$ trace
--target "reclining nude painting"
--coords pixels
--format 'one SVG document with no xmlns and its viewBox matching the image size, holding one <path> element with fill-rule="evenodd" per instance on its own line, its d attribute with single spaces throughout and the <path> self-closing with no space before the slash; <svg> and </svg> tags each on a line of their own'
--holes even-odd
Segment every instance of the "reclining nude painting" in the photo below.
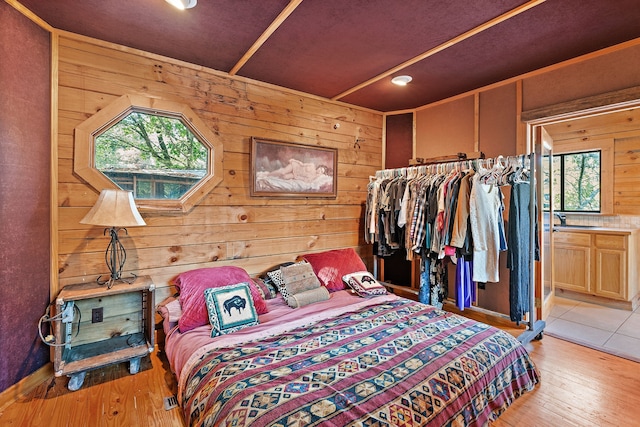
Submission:
<svg viewBox="0 0 640 427">
<path fill-rule="evenodd" d="M 311 197 L 336 197 L 336 181 L 337 149 L 322 147 L 313 147 L 285 142 L 265 139 L 252 138 L 251 157 L 251 196 Z"/>
</svg>

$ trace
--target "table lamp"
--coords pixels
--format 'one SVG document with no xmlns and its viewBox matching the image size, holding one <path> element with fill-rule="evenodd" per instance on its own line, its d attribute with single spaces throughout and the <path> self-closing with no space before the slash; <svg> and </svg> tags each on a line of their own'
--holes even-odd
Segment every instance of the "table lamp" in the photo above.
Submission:
<svg viewBox="0 0 640 427">
<path fill-rule="evenodd" d="M 110 272 L 110 278 L 106 280 L 101 280 L 102 275 L 97 278 L 97 282 L 101 285 L 107 284 L 109 290 L 116 281 L 131 283 L 136 276 L 132 274 L 132 280 L 122 279 L 122 270 L 126 260 L 126 251 L 119 239 L 118 235 L 121 229 L 128 235 L 126 227 L 147 225 L 135 206 L 132 192 L 123 190 L 109 189 L 103 189 L 95 205 L 79 223 L 92 225 L 105 226 L 104 235 L 109 232 L 111 240 L 105 252 L 105 260 Z"/>
</svg>

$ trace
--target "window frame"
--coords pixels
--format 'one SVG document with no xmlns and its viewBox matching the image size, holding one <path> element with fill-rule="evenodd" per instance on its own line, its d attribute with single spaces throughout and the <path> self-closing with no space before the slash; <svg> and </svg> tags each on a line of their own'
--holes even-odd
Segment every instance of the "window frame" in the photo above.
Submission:
<svg viewBox="0 0 640 427">
<path fill-rule="evenodd" d="M 553 153 L 554 161 L 559 161 L 560 177 L 559 181 L 560 183 L 560 205 L 557 210 L 558 212 L 575 213 L 583 213 L 598 214 L 601 212 L 602 200 L 602 167 L 601 163 L 602 157 L 602 152 L 598 148 L 593 150 L 579 152 L 559 153 Z M 570 156 L 577 156 L 583 154 L 590 154 L 592 153 L 598 153 L 598 172 L 599 190 L 598 210 L 570 210 L 566 209 L 565 197 L 566 193 L 565 189 L 566 161 L 565 157 Z"/>
<path fill-rule="evenodd" d="M 614 156 L 614 141 L 612 137 L 606 139 L 589 140 L 574 142 L 570 142 L 554 141 L 553 145 L 552 156 L 564 154 L 576 154 L 595 151 L 600 151 L 600 183 L 601 201 L 600 212 L 565 211 L 572 215 L 613 215 L 613 204 Z M 558 209 L 554 206 L 554 212 L 566 212 Z"/>
<path fill-rule="evenodd" d="M 75 127 L 74 146 L 74 172 L 83 179 L 99 193 L 104 188 L 119 188 L 115 183 L 95 167 L 94 155 L 95 151 L 95 138 L 101 134 L 103 130 L 111 126 L 133 111 L 137 111 L 180 119 L 208 150 L 207 172 L 203 178 L 179 199 L 135 199 L 139 209 L 146 210 L 179 211 L 188 212 L 219 184 L 223 179 L 223 147 L 214 134 L 206 125 L 187 105 L 166 100 L 138 95 L 129 94 L 120 97 L 79 125 Z"/>
</svg>

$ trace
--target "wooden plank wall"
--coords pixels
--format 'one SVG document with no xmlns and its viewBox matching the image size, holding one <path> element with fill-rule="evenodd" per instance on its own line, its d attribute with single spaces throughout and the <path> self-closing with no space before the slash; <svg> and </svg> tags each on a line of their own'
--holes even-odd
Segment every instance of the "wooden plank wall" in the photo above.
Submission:
<svg viewBox="0 0 640 427">
<path fill-rule="evenodd" d="M 613 212 L 618 215 L 640 215 L 640 109 L 632 109 L 623 111 L 563 122 L 545 126 L 546 131 L 552 136 L 555 145 L 560 145 L 564 143 L 578 143 L 607 138 L 612 138 L 614 142 L 614 176 L 613 185 L 614 189 Z"/>
<path fill-rule="evenodd" d="M 240 78 L 146 53 L 87 39 L 64 33 L 59 37 L 59 159 L 58 164 L 59 248 L 59 286 L 92 280 L 107 271 L 103 253 L 109 241 L 101 228 L 81 225 L 80 220 L 97 199 L 99 193 L 73 174 L 73 128 L 123 94 L 131 93 L 148 95 L 186 104 L 201 117 L 223 144 L 224 179 L 222 183 L 188 213 L 142 212 L 148 226 L 128 229 L 128 235 L 120 235 L 127 250 L 126 271 L 150 275 L 159 290 L 156 296 L 158 302 L 172 291 L 167 285 L 178 273 L 191 269 L 208 266 L 236 265 L 256 275 L 281 262 L 294 260 L 300 254 L 344 247 L 355 247 L 368 264 L 372 266 L 371 248 L 363 243 L 362 218 L 368 180 L 382 165 L 382 114 Z M 301 199 L 253 198 L 249 196 L 249 153 L 251 135 L 315 146 L 338 148 L 338 196 L 334 199 Z"/>
</svg>

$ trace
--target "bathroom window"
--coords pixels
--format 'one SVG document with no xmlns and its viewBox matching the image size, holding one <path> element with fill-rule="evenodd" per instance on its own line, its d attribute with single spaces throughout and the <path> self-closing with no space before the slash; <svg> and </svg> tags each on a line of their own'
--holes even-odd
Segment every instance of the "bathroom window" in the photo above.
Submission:
<svg viewBox="0 0 640 427">
<path fill-rule="evenodd" d="M 601 150 L 595 150 L 586 152 L 557 154 L 553 156 L 553 203 L 555 210 L 563 212 L 580 212 L 599 213 L 601 209 Z"/>
<path fill-rule="evenodd" d="M 603 139 L 572 142 L 554 141 L 553 146 L 553 161 L 551 177 L 547 168 L 543 170 L 545 183 L 552 179 L 552 195 L 551 200 L 543 202 L 545 211 L 549 209 L 549 201 L 553 204 L 553 211 L 574 214 L 609 215 L 613 214 L 614 139 Z"/>
</svg>

